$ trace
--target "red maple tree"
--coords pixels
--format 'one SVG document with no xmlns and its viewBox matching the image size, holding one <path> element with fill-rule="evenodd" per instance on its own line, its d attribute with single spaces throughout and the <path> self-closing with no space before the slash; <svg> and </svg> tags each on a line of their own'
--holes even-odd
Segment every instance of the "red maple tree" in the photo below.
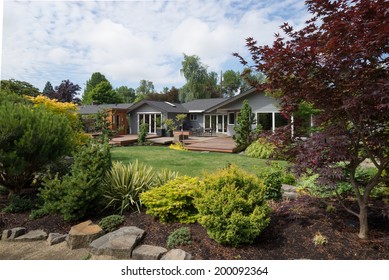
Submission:
<svg viewBox="0 0 389 280">
<path fill-rule="evenodd" d="M 322 183 L 335 189 L 339 181 L 347 177 L 353 188 L 360 211 L 354 211 L 346 207 L 347 211 L 357 216 L 360 223 L 359 238 L 368 238 L 368 203 L 372 189 L 381 183 L 388 187 L 389 159 L 389 2 L 385 0 L 309 0 L 305 2 L 313 16 L 301 30 L 295 31 L 287 22 L 280 26 L 285 35 L 276 34 L 272 45 L 259 46 L 253 38 L 248 38 L 246 43 L 251 55 L 255 70 L 265 73 L 267 77 L 267 84 L 255 85 L 260 90 L 267 90 L 280 98 L 280 109 L 284 114 L 292 116 L 303 102 L 310 104 L 317 110 L 314 117 L 315 131 L 306 141 L 293 141 L 292 150 L 296 171 L 301 172 L 312 170 L 320 175 Z M 376 172 L 366 182 L 358 181 L 356 174 L 358 167 L 367 159 L 374 165 Z M 248 62 L 238 54 L 234 54 L 247 66 Z"/>
</svg>

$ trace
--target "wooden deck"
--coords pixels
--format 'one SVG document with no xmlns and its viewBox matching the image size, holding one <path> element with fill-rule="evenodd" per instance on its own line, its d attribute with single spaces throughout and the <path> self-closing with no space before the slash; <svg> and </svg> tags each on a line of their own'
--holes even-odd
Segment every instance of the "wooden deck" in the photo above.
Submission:
<svg viewBox="0 0 389 280">
<path fill-rule="evenodd" d="M 215 152 L 234 153 L 236 150 L 236 145 L 234 141 L 231 137 L 223 136 L 217 136 L 213 137 L 200 137 L 204 139 L 201 141 L 194 141 L 190 143 L 189 143 L 185 141 L 187 145 L 186 146 L 187 149 L 193 151 L 204 151 Z"/>
<path fill-rule="evenodd" d="M 217 152 L 232 153 L 236 152 L 236 146 L 234 141 L 231 137 L 223 136 L 201 137 L 190 136 L 189 138 L 184 140 L 187 149 L 193 151 L 200 151 Z M 137 142 L 137 135 L 124 135 L 111 139 L 110 144 L 116 146 L 126 146 L 131 145 Z M 147 140 L 157 145 L 169 145 L 175 141 L 173 137 L 161 137 L 157 135 L 148 135 Z"/>
</svg>

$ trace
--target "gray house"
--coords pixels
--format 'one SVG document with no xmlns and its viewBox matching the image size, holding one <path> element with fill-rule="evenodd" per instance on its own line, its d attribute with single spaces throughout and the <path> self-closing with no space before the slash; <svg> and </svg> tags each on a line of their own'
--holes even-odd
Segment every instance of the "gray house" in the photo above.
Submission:
<svg viewBox="0 0 389 280">
<path fill-rule="evenodd" d="M 149 126 L 149 134 L 158 134 L 163 127 L 163 121 L 169 118 L 174 120 L 177 114 L 187 114 L 187 119 L 184 124 L 184 130 L 194 129 L 232 136 L 234 133 L 233 125 L 234 126 L 244 100 L 248 100 L 256 119 L 256 124 L 260 124 L 264 130 L 274 130 L 278 127 L 285 125 L 288 121 L 279 113 L 277 100 L 264 94 L 264 92 L 257 92 L 254 88 L 231 98 L 200 99 L 181 104 L 168 102 L 144 100 L 134 104 L 126 104 L 104 105 L 104 108 L 109 108 L 113 109 L 119 107 L 127 111 L 128 127 L 126 130 L 130 134 L 138 134 L 140 123 L 147 123 Z M 81 114 L 99 110 L 98 106 L 90 105 L 93 107 L 81 106 Z"/>
</svg>

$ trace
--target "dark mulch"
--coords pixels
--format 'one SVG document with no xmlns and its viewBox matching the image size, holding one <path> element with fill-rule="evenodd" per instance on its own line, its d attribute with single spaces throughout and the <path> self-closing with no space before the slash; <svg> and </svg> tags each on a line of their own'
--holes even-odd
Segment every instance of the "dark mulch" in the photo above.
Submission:
<svg viewBox="0 0 389 280">
<path fill-rule="evenodd" d="M 272 259 L 278 260 L 299 259 L 318 259 L 329 260 L 356 259 L 360 260 L 377 259 L 389 259 L 389 219 L 384 217 L 379 209 L 373 208 L 370 212 L 369 220 L 370 232 L 370 240 L 360 240 L 357 236 L 359 226 L 357 218 L 345 211 L 335 201 L 325 200 L 304 196 L 295 201 L 286 201 L 272 204 L 273 211 L 271 215 L 271 222 L 269 226 L 253 244 L 235 247 L 222 246 L 209 238 L 204 228 L 198 224 L 184 225 L 176 223 L 163 224 L 151 216 L 144 213 L 126 213 L 125 225 L 133 225 L 143 229 L 147 232 L 143 243 L 146 244 L 166 247 L 167 237 L 176 229 L 183 226 L 190 227 L 192 238 L 192 244 L 180 247 L 184 250 L 191 253 L 195 259 L 210 259 L 214 260 L 239 259 L 247 260 Z M 52 215 L 31 221 L 28 217 L 28 213 L 16 214 L 0 213 L 0 230 L 21 226 L 25 227 L 29 230 L 42 229 L 48 232 L 67 233 L 75 222 L 64 222 L 60 216 Z M 313 239 L 318 231 L 329 240 L 325 246 L 315 246 Z M 326 210 L 327 204 L 332 204 L 336 207 L 336 211 L 330 213 Z M 1 197 L 0 202 L 0 210 L 4 205 L 5 197 Z M 93 222 L 98 222 L 100 218 L 92 218 Z M 376 202 L 376 207 L 380 203 Z"/>
</svg>

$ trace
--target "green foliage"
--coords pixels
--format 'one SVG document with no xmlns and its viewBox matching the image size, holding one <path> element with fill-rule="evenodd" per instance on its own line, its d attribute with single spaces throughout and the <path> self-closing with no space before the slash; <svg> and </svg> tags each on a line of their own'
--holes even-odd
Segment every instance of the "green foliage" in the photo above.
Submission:
<svg viewBox="0 0 389 280">
<path fill-rule="evenodd" d="M 23 102 L 14 102 L 15 98 L 11 95 L 1 97 L 0 106 L 0 183 L 10 191 L 17 194 L 24 188 L 29 188 L 34 178 L 36 172 L 40 171 L 49 163 L 64 155 L 68 154 L 73 150 L 75 141 L 75 134 L 71 127 L 68 119 L 64 116 L 52 112 L 43 107 L 32 108 L 32 105 L 27 105 Z"/>
<path fill-rule="evenodd" d="M 273 144 L 269 142 L 268 143 L 265 139 L 261 138 L 254 142 L 249 145 L 245 151 L 245 154 L 250 157 L 262 159 L 268 159 L 272 157 L 275 148 Z"/>
<path fill-rule="evenodd" d="M 94 72 L 91 76 L 91 77 L 86 83 L 86 85 L 83 96 L 82 97 L 82 103 L 85 105 L 92 104 L 93 100 L 94 101 L 91 94 L 92 90 L 100 83 L 106 81 L 108 81 L 104 75 L 99 72 Z"/>
<path fill-rule="evenodd" d="M 167 247 L 171 249 L 183 245 L 187 245 L 191 244 L 191 236 L 190 229 L 187 227 L 181 227 L 173 232 L 168 236 L 167 243 Z"/>
<path fill-rule="evenodd" d="M 195 205 L 199 212 L 199 222 L 207 229 L 208 235 L 219 243 L 236 246 L 243 243 L 252 243 L 255 238 L 267 227 L 270 221 L 269 214 L 270 210 L 265 199 L 265 193 L 266 189 L 262 182 L 256 177 L 243 171 L 232 164 L 228 167 L 205 177 L 202 183 L 201 193 L 195 200 Z"/>
<path fill-rule="evenodd" d="M 20 96 L 37 96 L 40 94 L 39 89 L 27 82 L 11 79 L 9 80 L 1 80 L 1 90 L 7 92 L 11 92 L 16 94 Z"/>
<path fill-rule="evenodd" d="M 237 118 L 236 123 L 234 126 L 234 129 L 235 133 L 233 137 L 238 147 L 244 149 L 248 146 L 249 146 L 252 140 L 251 141 L 252 131 L 252 125 L 254 124 L 255 118 L 254 113 L 253 115 L 252 110 L 247 99 L 245 99 L 242 106 L 240 113 Z"/>
<path fill-rule="evenodd" d="M 172 180 L 176 179 L 179 175 L 179 173 L 167 169 L 163 169 L 163 170 L 157 173 L 155 177 L 155 186 L 159 187 L 165 184 L 171 180 Z"/>
<path fill-rule="evenodd" d="M 327 244 L 328 241 L 326 237 L 319 232 L 317 232 L 314 237 L 313 240 L 313 244 L 314 242 L 315 246 L 322 246 L 326 244 Z"/>
<path fill-rule="evenodd" d="M 144 123 L 143 123 L 139 125 L 138 138 L 138 143 L 139 145 L 143 145 L 146 141 L 146 137 L 148 133 L 149 128 L 148 124 Z"/>
<path fill-rule="evenodd" d="M 163 120 L 163 124 L 165 125 L 166 130 L 168 134 L 176 129 L 175 121 L 172 119 L 168 119 L 170 118 Z"/>
<path fill-rule="evenodd" d="M 97 103 L 98 104 L 114 104 L 121 103 L 122 101 L 121 96 L 119 96 L 117 92 L 113 90 L 113 88 L 110 82 L 108 81 L 102 81 L 96 85 L 90 92 L 90 95 L 92 99 L 92 101 Z"/>
<path fill-rule="evenodd" d="M 16 195 L 12 195 L 9 200 L 9 204 L 3 209 L 4 212 L 9 213 L 21 213 L 32 210 L 33 209 L 35 205 L 34 201 L 29 198 L 24 198 Z"/>
<path fill-rule="evenodd" d="M 111 123 L 109 120 L 109 110 L 105 109 L 102 110 L 99 110 L 95 116 L 95 130 L 96 132 L 100 132 L 102 133 L 100 138 L 103 142 L 104 140 L 105 139 L 111 139 L 114 134 L 115 136 L 115 131 L 111 129 Z"/>
<path fill-rule="evenodd" d="M 94 140 L 90 140 L 86 146 L 81 147 L 74 157 L 74 163 L 71 169 L 71 174 L 65 176 L 60 180 L 57 173 L 54 178 L 50 176 L 45 178 L 43 184 L 44 187 L 40 189 L 41 196 L 45 202 L 43 208 L 49 213 L 58 213 L 62 214 L 65 220 L 77 220 L 82 218 L 87 214 L 93 211 L 98 207 L 102 197 L 101 185 L 107 171 L 111 165 L 110 151 L 108 143 L 99 143 Z"/>
<path fill-rule="evenodd" d="M 123 225 L 124 220 L 125 220 L 124 216 L 118 215 L 112 215 L 105 217 L 99 222 L 99 226 L 105 231 L 107 232 L 111 232 L 117 230 L 122 223 Z"/>
<path fill-rule="evenodd" d="M 270 200 L 278 201 L 282 199 L 282 181 L 284 170 L 277 164 L 273 164 L 263 169 L 262 169 L 259 175 L 259 178 L 262 179 L 266 187 L 265 198 L 265 199 Z"/>
<path fill-rule="evenodd" d="M 199 182 L 197 178 L 192 178 L 187 176 L 183 176 L 170 181 L 163 186 L 154 188 L 140 195 L 142 200 L 142 201 L 147 208 L 147 213 L 157 217 L 164 223 L 171 222 L 192 223 L 196 221 L 197 217 L 197 211 L 193 204 L 194 197 L 198 194 L 199 188 Z"/>
<path fill-rule="evenodd" d="M 143 164 L 136 161 L 127 165 L 126 165 L 121 162 L 114 162 L 111 169 L 107 174 L 103 187 L 104 188 L 103 192 L 106 208 L 111 208 L 120 213 L 120 214 L 130 209 L 137 209 L 139 212 L 142 205 L 140 197 L 140 193 L 147 191 L 155 185 L 155 174 L 152 167 Z"/>
<path fill-rule="evenodd" d="M 45 216 L 49 214 L 48 213 L 45 208 L 40 208 L 38 209 L 33 209 L 30 214 L 29 217 L 30 220 L 35 220 L 37 219 Z"/>
</svg>

